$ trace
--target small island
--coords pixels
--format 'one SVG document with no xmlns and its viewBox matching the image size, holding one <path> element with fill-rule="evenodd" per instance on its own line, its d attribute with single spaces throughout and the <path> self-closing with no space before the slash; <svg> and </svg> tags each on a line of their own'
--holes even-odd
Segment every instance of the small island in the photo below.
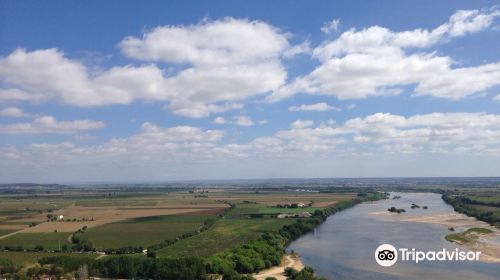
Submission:
<svg viewBox="0 0 500 280">
<path fill-rule="evenodd" d="M 397 208 L 393 206 L 394 207 L 389 208 L 388 211 L 391 212 L 400 214 L 406 212 L 405 209 L 401 208 Z"/>
<path fill-rule="evenodd" d="M 450 242 L 454 242 L 460 244 L 468 243 L 477 240 L 481 234 L 482 235 L 489 234 L 493 232 L 492 230 L 484 228 L 471 228 L 467 230 L 462 232 L 457 233 L 449 234 L 445 236 L 445 239 Z"/>
<path fill-rule="evenodd" d="M 420 206 L 414 203 L 412 203 L 411 208 L 412 209 L 420 208 Z"/>
</svg>

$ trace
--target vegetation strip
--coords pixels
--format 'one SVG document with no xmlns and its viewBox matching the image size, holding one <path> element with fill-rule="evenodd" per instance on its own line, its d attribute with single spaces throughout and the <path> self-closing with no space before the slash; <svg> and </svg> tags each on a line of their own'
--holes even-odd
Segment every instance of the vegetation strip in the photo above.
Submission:
<svg viewBox="0 0 500 280">
<path fill-rule="evenodd" d="M 500 196 L 491 197 L 487 200 L 480 201 L 478 200 L 480 196 L 474 195 L 470 196 L 476 199 L 471 199 L 469 195 L 465 195 L 449 193 L 442 194 L 442 199 L 453 207 L 455 211 L 469 216 L 477 218 L 477 219 L 488 223 L 493 226 L 500 228 L 500 210 L 498 205 L 500 205 Z"/>
</svg>

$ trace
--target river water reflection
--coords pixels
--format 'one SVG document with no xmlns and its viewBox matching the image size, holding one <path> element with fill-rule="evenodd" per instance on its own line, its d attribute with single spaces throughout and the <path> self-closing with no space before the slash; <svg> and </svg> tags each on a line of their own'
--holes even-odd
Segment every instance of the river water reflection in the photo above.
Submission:
<svg viewBox="0 0 500 280">
<path fill-rule="evenodd" d="M 392 206 L 406 209 L 405 217 L 428 215 L 454 214 L 453 208 L 445 203 L 438 194 L 426 193 L 394 193 L 390 196 L 399 195 L 402 199 L 393 199 L 361 204 L 331 216 L 312 233 L 305 235 L 291 244 L 288 248 L 299 253 L 305 265 L 313 267 L 318 275 L 333 279 L 472 279 L 500 279 L 500 264 L 462 261 L 426 261 L 418 263 L 398 261 L 393 267 L 382 267 L 377 264 L 374 258 L 374 252 L 378 245 L 385 243 L 393 244 L 396 248 L 405 247 L 424 251 L 445 249 L 452 250 L 460 247 L 448 242 L 443 237 L 450 232 L 446 225 L 402 221 L 401 216 L 387 214 L 387 209 Z M 421 206 L 427 205 L 429 209 L 410 209 L 411 203 L 415 203 Z"/>
</svg>

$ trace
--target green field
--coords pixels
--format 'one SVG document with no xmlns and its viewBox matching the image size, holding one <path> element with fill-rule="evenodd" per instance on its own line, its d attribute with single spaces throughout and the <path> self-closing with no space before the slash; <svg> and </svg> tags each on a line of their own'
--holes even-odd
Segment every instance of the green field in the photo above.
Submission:
<svg viewBox="0 0 500 280">
<path fill-rule="evenodd" d="M 500 203 L 500 194 L 493 194 L 481 195 L 477 194 L 479 195 L 468 195 L 467 197 L 473 200 L 481 202 L 492 203 L 490 202 L 496 203 Z"/>
<path fill-rule="evenodd" d="M 235 247 L 247 241 L 255 238 L 265 232 L 270 232 L 280 230 L 284 225 L 293 223 L 297 219 L 276 219 L 268 218 L 250 219 L 227 219 L 219 220 L 212 228 L 197 235 L 180 241 L 157 252 L 157 257 L 168 257 L 173 258 L 187 256 L 207 256 L 222 251 L 226 249 Z"/>
<path fill-rule="evenodd" d="M 2 230 L 4 229 L 0 230 L 0 236 L 2 236 L 13 232 L 17 230 Z"/>
<path fill-rule="evenodd" d="M 145 247 L 159 243 L 164 240 L 174 239 L 182 234 L 195 231 L 203 225 L 204 221 L 211 217 L 210 215 L 170 215 L 166 216 L 162 216 L 138 218 L 107 224 L 89 229 L 83 234 L 83 238 L 92 242 L 98 248 L 104 249 L 109 248 L 117 248 L 129 246 L 141 246 Z"/>
<path fill-rule="evenodd" d="M 98 255 L 91 253 L 58 253 L 36 252 L 12 252 L 0 251 L 0 259 L 7 259 L 12 261 L 18 265 L 22 265 L 31 264 L 37 262 L 40 258 L 52 256 L 71 256 L 77 258 L 96 258 Z"/>
<path fill-rule="evenodd" d="M 68 238 L 71 233 L 63 232 L 62 233 L 56 232 L 52 232 L 48 233 L 18 233 L 9 237 L 0 240 L 0 245 L 7 246 L 22 246 L 26 249 L 32 249 L 38 245 L 43 245 L 44 249 L 49 250 L 55 250 L 59 249 L 59 245 L 68 244 Z"/>
<path fill-rule="evenodd" d="M 75 206 L 94 207 L 119 206 L 153 206 L 157 204 L 157 201 L 147 200 L 120 199 L 89 199 L 87 200 L 80 200 L 75 202 Z"/>
</svg>

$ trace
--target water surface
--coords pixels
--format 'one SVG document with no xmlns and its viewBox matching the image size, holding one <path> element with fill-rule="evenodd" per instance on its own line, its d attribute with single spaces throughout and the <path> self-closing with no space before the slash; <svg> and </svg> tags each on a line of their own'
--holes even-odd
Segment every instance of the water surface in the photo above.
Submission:
<svg viewBox="0 0 500 280">
<path fill-rule="evenodd" d="M 299 253 L 305 265 L 313 267 L 319 276 L 323 276 L 329 279 L 438 279 L 500 279 L 500 264 L 491 264 L 480 262 L 449 261 L 433 262 L 426 261 L 417 263 L 398 261 L 393 267 L 382 267 L 377 264 L 374 258 L 374 251 L 381 244 L 388 243 L 393 245 L 397 248 L 404 247 L 426 251 L 447 249 L 452 251 L 456 248 L 465 249 L 445 240 L 444 236 L 450 232 L 445 225 L 402 221 L 401 216 L 386 214 L 387 209 L 392 206 L 406 209 L 406 213 L 400 215 L 412 216 L 442 214 L 454 214 L 453 208 L 445 203 L 438 194 L 426 193 L 393 193 L 392 196 L 401 195 L 401 199 L 393 199 L 364 203 L 331 216 L 312 233 L 305 235 L 291 244 L 288 249 Z M 429 209 L 410 209 L 411 203 L 415 203 L 421 206 L 427 205 Z"/>
</svg>

